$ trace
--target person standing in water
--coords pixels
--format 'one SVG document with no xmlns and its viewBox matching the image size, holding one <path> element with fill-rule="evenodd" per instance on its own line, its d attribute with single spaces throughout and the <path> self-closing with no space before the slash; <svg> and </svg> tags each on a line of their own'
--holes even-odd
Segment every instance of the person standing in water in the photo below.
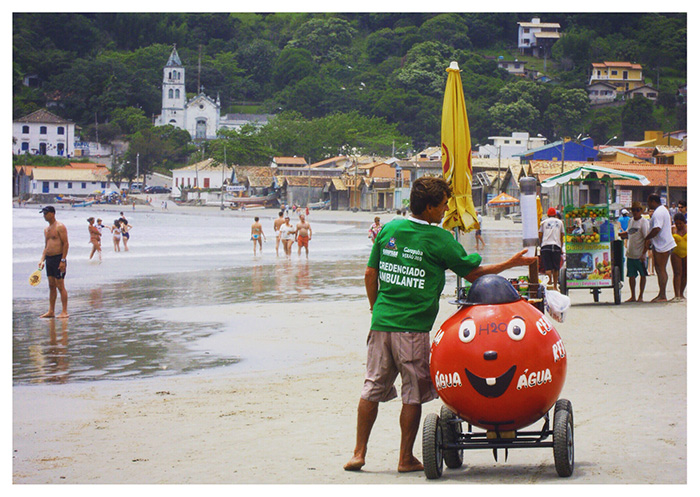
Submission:
<svg viewBox="0 0 700 497">
<path fill-rule="evenodd" d="M 259 217 L 255 217 L 254 222 L 251 227 L 251 240 L 253 241 L 254 251 L 254 255 L 257 255 L 257 250 L 258 244 L 262 254 L 262 237 L 266 242 L 266 237 L 263 231 L 263 227 L 259 221 Z"/>
<path fill-rule="evenodd" d="M 45 265 L 49 286 L 49 310 L 40 317 L 45 318 L 55 318 L 55 305 L 58 293 L 60 294 L 62 306 L 62 312 L 56 317 L 61 318 L 69 317 L 67 308 L 68 304 L 68 295 L 64 283 L 67 265 L 67 256 L 69 245 L 67 230 L 64 224 L 57 221 L 55 217 L 55 207 L 47 206 L 40 211 L 49 225 L 44 231 L 45 241 L 45 247 L 38 265 L 41 270 Z"/>
<path fill-rule="evenodd" d="M 302 247 L 304 247 L 306 251 L 306 256 L 308 259 L 309 249 L 309 241 L 311 240 L 312 232 L 310 225 L 306 220 L 304 213 L 299 215 L 300 220 L 296 227 L 295 237 L 298 247 L 298 254 L 300 257 Z"/>
<path fill-rule="evenodd" d="M 91 260 L 96 251 L 98 253 L 99 261 L 102 262 L 101 241 L 101 232 L 98 227 L 94 225 L 94 217 L 87 218 L 89 225 L 88 229 L 90 237 L 90 242 L 92 245 L 92 249 L 89 258 Z"/>
<path fill-rule="evenodd" d="M 276 236 L 276 252 L 279 256 L 279 247 L 281 239 L 281 233 L 280 229 L 283 224 L 285 224 L 284 211 L 280 211 L 278 218 L 274 220 L 273 224 L 273 228 Z"/>
<path fill-rule="evenodd" d="M 120 220 L 115 220 L 113 226 L 109 227 L 113 237 L 114 252 L 120 252 L 120 244 L 122 233 Z"/>
</svg>

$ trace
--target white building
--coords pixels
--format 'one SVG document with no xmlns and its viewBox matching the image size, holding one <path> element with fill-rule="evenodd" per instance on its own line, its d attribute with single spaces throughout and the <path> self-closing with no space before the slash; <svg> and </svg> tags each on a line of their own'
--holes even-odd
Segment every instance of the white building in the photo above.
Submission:
<svg viewBox="0 0 700 497">
<path fill-rule="evenodd" d="M 172 185 L 172 196 L 176 197 L 181 196 L 181 187 L 188 189 L 192 188 L 209 189 L 220 189 L 226 179 L 230 179 L 233 172 L 233 166 L 224 167 L 214 159 L 210 158 L 203 161 L 181 168 L 173 170 Z"/>
<path fill-rule="evenodd" d="M 245 124 L 252 124 L 259 127 L 267 124 L 272 115 L 266 114 L 261 115 L 249 114 L 228 114 L 221 117 L 221 102 L 219 96 L 215 100 L 204 94 L 202 87 L 196 96 L 187 101 L 185 86 L 185 68 L 182 63 L 175 46 L 163 70 L 162 93 L 162 107 L 161 114 L 156 117 L 154 124 L 160 126 L 169 124 L 188 131 L 193 140 L 215 139 L 220 129 L 239 129 Z"/>
<path fill-rule="evenodd" d="M 542 23 L 539 18 L 533 18 L 528 22 L 518 22 L 518 48 L 521 54 L 530 54 L 536 57 L 542 57 L 547 53 L 551 47 L 561 36 L 559 32 L 560 27 L 560 23 Z"/>
<path fill-rule="evenodd" d="M 85 197 L 98 191 L 107 190 L 118 190 L 120 189 L 109 180 L 109 170 L 102 164 L 73 163 L 67 166 L 60 167 L 40 166 L 16 166 L 15 171 L 15 182 L 13 194 L 18 195 L 66 195 L 72 197 Z"/>
<path fill-rule="evenodd" d="M 27 153 L 33 155 L 42 155 L 72 157 L 74 153 L 75 131 L 75 123 L 60 117 L 44 109 L 40 109 L 28 115 L 13 121 L 13 153 L 19 155 Z"/>
<path fill-rule="evenodd" d="M 546 142 L 546 138 L 540 136 L 532 137 L 526 132 L 514 132 L 509 136 L 492 136 L 488 137 L 492 144 L 479 146 L 478 156 L 484 158 L 498 158 L 500 148 L 500 159 L 511 158 L 530 149 L 537 148 L 544 146 Z"/>
</svg>

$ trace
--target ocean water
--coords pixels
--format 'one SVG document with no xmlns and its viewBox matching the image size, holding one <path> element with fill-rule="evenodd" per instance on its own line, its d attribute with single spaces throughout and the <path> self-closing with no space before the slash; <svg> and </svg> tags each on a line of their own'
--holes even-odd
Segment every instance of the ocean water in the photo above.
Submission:
<svg viewBox="0 0 700 497">
<path fill-rule="evenodd" d="M 195 345 L 224 331 L 223 324 L 195 319 L 157 319 L 177 308 L 255 302 L 336 302 L 365 299 L 363 275 L 370 248 L 367 231 L 373 216 L 368 214 L 368 222 L 322 222 L 309 218 L 313 231 L 309 258 L 297 256 L 295 244 L 291 258 L 276 255 L 272 223 L 278 211 L 262 209 L 259 214 L 267 239 L 261 255 L 254 256 L 250 234 L 251 219 L 221 213 L 199 214 L 153 211 L 124 211 L 132 227 L 128 252 L 114 252 L 110 232 L 103 231 L 103 263 L 88 260 L 90 248 L 86 217 L 101 217 L 106 226 L 119 216 L 114 212 L 76 208 L 58 209 L 57 218 L 67 226 L 70 245 L 66 283 L 69 294 L 69 320 L 39 318 L 48 308 L 48 287 L 44 271 L 38 287 L 29 286 L 28 277 L 36 268 L 44 246 L 43 230 L 47 225 L 36 207 L 12 209 L 13 296 L 12 301 L 13 345 L 13 384 L 58 383 L 180 374 L 216 367 L 235 367 L 243 358 L 231 353 L 216 355 Z M 484 231 L 487 247 L 483 254 L 485 264 L 502 260 L 519 250 L 521 240 L 519 231 Z M 445 290 L 448 294 L 457 282 L 449 271 Z M 55 307 L 60 313 L 60 296 Z"/>
</svg>

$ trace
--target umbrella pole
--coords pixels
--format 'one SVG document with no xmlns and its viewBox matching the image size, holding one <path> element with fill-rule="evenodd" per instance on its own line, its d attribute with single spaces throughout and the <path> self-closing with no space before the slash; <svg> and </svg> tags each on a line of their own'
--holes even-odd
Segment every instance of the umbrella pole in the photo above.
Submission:
<svg viewBox="0 0 700 497">
<path fill-rule="evenodd" d="M 461 300 L 462 278 L 460 275 L 457 275 L 457 280 L 456 291 L 457 301 Z M 454 233 L 455 239 L 457 242 L 461 244 L 460 239 L 460 235 L 458 226 L 454 228 Z"/>
</svg>

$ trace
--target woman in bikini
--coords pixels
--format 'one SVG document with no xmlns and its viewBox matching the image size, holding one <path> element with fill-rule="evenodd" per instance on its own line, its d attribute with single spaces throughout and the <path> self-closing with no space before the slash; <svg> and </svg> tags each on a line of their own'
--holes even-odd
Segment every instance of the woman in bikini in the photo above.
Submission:
<svg viewBox="0 0 700 497">
<path fill-rule="evenodd" d="M 120 224 L 118 220 L 115 220 L 113 226 L 110 226 L 110 231 L 112 232 L 113 238 L 114 249 L 116 252 L 120 252 L 120 243 L 122 234 Z"/>
</svg>

